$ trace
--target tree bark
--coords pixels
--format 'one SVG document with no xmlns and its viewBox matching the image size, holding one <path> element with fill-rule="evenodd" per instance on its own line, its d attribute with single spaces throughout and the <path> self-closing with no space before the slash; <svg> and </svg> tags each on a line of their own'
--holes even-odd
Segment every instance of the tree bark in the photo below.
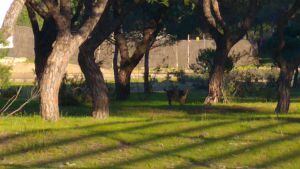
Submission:
<svg viewBox="0 0 300 169">
<path fill-rule="evenodd" d="M 118 78 L 117 85 L 118 89 L 116 90 L 117 94 L 117 99 L 121 100 L 125 100 L 129 98 L 130 94 L 130 87 L 131 75 L 134 69 L 139 63 L 142 59 L 147 51 L 148 47 L 150 49 L 158 34 L 161 28 L 157 21 L 151 21 L 148 23 L 152 26 L 144 29 L 143 36 L 143 40 L 139 43 L 138 44 L 135 51 L 131 57 L 127 57 L 128 53 L 128 49 L 124 48 L 124 49 L 120 46 L 121 59 L 120 66 L 118 74 Z"/>
<path fill-rule="evenodd" d="M 130 63 L 129 52 L 127 42 L 124 34 L 123 33 L 122 29 L 121 28 L 117 31 L 119 32 L 115 32 L 116 45 L 120 52 L 120 66 L 118 69 L 117 74 L 117 78 L 115 82 L 116 90 L 116 96 L 117 100 L 126 100 L 129 98 L 130 94 L 130 80 L 132 70 L 130 68 Z"/>
<path fill-rule="evenodd" d="M 83 72 L 88 86 L 92 96 L 93 111 L 92 114 L 94 118 L 99 119 L 105 119 L 109 117 L 109 103 L 108 90 L 102 73 L 99 66 L 95 61 L 96 60 L 92 57 L 93 55 L 93 51 L 85 51 L 80 54 L 78 59 L 80 67 L 81 67 L 82 71 Z"/>
<path fill-rule="evenodd" d="M 146 93 L 150 93 L 151 91 L 149 79 L 149 56 L 150 52 L 149 48 L 148 48 L 145 54 L 144 67 L 144 92 Z"/>
<path fill-rule="evenodd" d="M 293 80 L 294 69 L 289 68 L 285 66 L 280 69 L 280 75 L 278 81 L 278 101 L 277 106 L 275 110 L 275 113 L 279 114 L 280 113 L 288 113 L 290 104 L 290 93 L 292 78 Z"/>
<path fill-rule="evenodd" d="M 0 26 L 2 26 L 1 29 L 3 35 L 3 39 L 5 40 L 13 34 L 14 30 L 14 26 L 16 25 L 18 18 L 19 14 L 21 13 L 25 3 L 25 0 L 14 0 L 11 5 L 8 11 L 5 16 L 3 24 L 1 25 Z"/>
<path fill-rule="evenodd" d="M 213 104 L 218 103 L 223 101 L 223 94 L 222 89 L 223 83 L 223 79 L 225 68 L 225 61 L 227 58 L 230 50 L 232 46 L 228 43 L 217 42 L 216 56 L 214 58 L 213 66 L 211 71 L 210 74 L 209 88 L 208 95 L 205 100 L 205 104 Z"/>
<path fill-rule="evenodd" d="M 130 68 L 126 67 L 123 67 L 119 69 L 118 76 L 118 80 L 116 85 L 117 89 L 116 87 L 117 100 L 127 100 L 130 96 L 131 82 L 131 78 L 132 70 Z"/>
<path fill-rule="evenodd" d="M 35 40 L 35 69 L 36 77 L 38 84 L 42 78 L 43 73 L 47 63 L 48 58 L 51 53 L 53 48 L 52 45 L 55 41 L 58 33 L 57 28 L 55 22 L 52 18 L 49 18 L 44 20 L 44 24 L 41 30 L 38 34 L 34 36 Z"/>
<path fill-rule="evenodd" d="M 58 97 L 60 86 L 68 64 L 70 57 L 75 54 L 78 47 L 78 42 L 74 39 L 72 35 L 66 32 L 63 34 L 58 35 L 56 41 L 53 46 L 53 49 L 47 61 L 40 84 L 41 100 L 41 114 L 43 119 L 53 121 L 57 121 L 59 118 L 59 114 Z"/>
</svg>

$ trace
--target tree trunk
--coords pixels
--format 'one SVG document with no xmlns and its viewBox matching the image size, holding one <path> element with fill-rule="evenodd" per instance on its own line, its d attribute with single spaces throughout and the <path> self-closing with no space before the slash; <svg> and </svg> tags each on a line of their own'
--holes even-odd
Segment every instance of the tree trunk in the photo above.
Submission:
<svg viewBox="0 0 300 169">
<path fill-rule="evenodd" d="M 130 84 L 131 76 L 132 72 L 142 59 L 147 51 L 147 49 L 151 47 L 157 36 L 161 28 L 162 27 L 158 26 L 157 21 L 153 20 L 152 21 L 148 23 L 150 24 L 149 28 L 145 28 L 144 31 L 143 35 L 143 39 L 137 46 L 135 50 L 135 51 L 131 57 L 129 57 L 129 55 L 127 43 L 125 37 L 123 33 L 119 33 L 116 37 L 118 46 L 119 46 L 121 58 L 119 71 L 118 74 L 118 80 L 116 85 L 117 99 L 121 100 L 125 100 L 129 98 L 130 94 Z"/>
<path fill-rule="evenodd" d="M 280 75 L 278 81 L 278 101 L 277 106 L 275 110 L 275 113 L 279 114 L 280 113 L 288 113 L 290 104 L 290 94 L 291 84 L 293 77 L 294 69 L 293 69 L 285 66 L 280 69 Z"/>
<path fill-rule="evenodd" d="M 85 51 L 86 52 L 81 52 L 78 59 L 81 69 L 84 74 L 86 81 L 91 93 L 93 102 L 93 110 L 92 114 L 94 118 L 99 119 L 105 119 L 109 117 L 109 103 L 108 90 L 102 73 L 99 66 L 95 61 L 94 57 L 93 52 Z"/>
<path fill-rule="evenodd" d="M 50 55 L 53 48 L 52 45 L 55 41 L 57 36 L 57 32 L 58 32 L 55 22 L 52 18 L 49 18 L 45 20 L 42 28 L 40 32 L 39 33 L 34 35 L 35 41 L 35 71 L 38 84 L 42 78 L 43 73 L 46 66 L 49 55 Z"/>
<path fill-rule="evenodd" d="M 25 0 L 14 0 L 11 5 L 8 11 L 5 16 L 4 21 L 2 25 L 0 25 L 2 33 L 3 33 L 3 39 L 5 40 L 13 34 L 14 30 L 14 26 L 16 25 L 18 18 L 19 14 L 21 13 L 24 6 Z"/>
<path fill-rule="evenodd" d="M 118 68 L 117 77 L 116 75 L 117 78 L 115 82 L 116 90 L 116 96 L 117 100 L 126 100 L 129 98 L 130 94 L 130 87 L 131 73 L 133 69 L 130 68 L 130 60 L 128 47 L 126 38 L 121 27 L 115 33 L 116 44 L 116 48 L 120 51 L 120 67 Z M 115 52 L 115 56 L 116 62 L 118 59 L 116 53 Z M 115 66 L 117 66 L 117 63 L 115 63 Z"/>
<path fill-rule="evenodd" d="M 230 48 L 231 47 L 225 48 L 217 47 L 216 53 L 216 57 L 214 58 L 214 62 L 212 68 L 212 72 L 211 70 L 210 75 L 209 90 L 208 95 L 205 100 L 205 104 L 213 104 L 218 103 L 223 101 L 223 96 L 222 89 L 223 79 L 225 68 L 225 61 L 228 56 L 228 55 Z"/>
<path fill-rule="evenodd" d="M 56 41 L 53 45 L 53 49 L 48 59 L 40 84 L 41 100 L 41 107 L 40 111 L 43 119 L 52 121 L 56 121 L 59 119 L 59 115 L 58 96 L 60 87 L 63 77 L 66 72 L 66 70 L 70 57 L 75 54 L 77 49 L 79 45 L 76 40 L 72 39 L 73 37 L 69 33 L 59 34 Z"/>
<path fill-rule="evenodd" d="M 116 83 L 116 87 L 117 100 L 127 100 L 130 96 L 130 86 L 131 76 L 132 70 L 127 67 L 121 67 L 118 73 L 118 79 Z"/>
<path fill-rule="evenodd" d="M 145 54 L 144 67 L 144 91 L 145 93 L 149 93 L 151 92 L 149 78 L 149 57 L 150 51 L 148 48 Z"/>
<path fill-rule="evenodd" d="M 115 45 L 114 55 L 113 60 L 113 67 L 114 75 L 115 87 L 115 91 L 117 88 L 118 74 L 118 63 L 119 49 L 118 45 Z"/>
</svg>

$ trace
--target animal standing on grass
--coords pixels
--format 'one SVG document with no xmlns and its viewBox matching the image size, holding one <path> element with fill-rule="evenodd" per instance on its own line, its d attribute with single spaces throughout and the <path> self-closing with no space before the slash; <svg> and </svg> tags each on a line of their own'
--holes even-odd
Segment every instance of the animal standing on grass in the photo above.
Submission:
<svg viewBox="0 0 300 169">
<path fill-rule="evenodd" d="M 180 103 L 180 105 L 182 105 L 186 103 L 187 98 L 189 91 L 189 89 L 180 89 L 175 88 L 171 89 L 164 89 L 164 90 L 166 93 L 167 94 L 168 102 L 170 106 L 172 105 L 172 101 L 175 101 Z"/>
</svg>

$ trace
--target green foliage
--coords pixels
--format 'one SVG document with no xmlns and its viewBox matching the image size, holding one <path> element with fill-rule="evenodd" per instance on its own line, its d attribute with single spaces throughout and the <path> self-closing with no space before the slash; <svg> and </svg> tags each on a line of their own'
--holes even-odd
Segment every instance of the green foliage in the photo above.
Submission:
<svg viewBox="0 0 300 169">
<path fill-rule="evenodd" d="M 225 75 L 224 79 L 223 88 L 223 92 L 228 101 L 232 98 L 237 97 L 252 97 L 259 96 L 266 99 L 267 101 L 272 100 L 276 98 L 276 84 L 276 79 L 278 78 L 279 74 L 278 70 L 270 68 L 260 67 L 261 68 L 256 67 L 252 67 L 252 69 L 250 65 L 249 67 L 236 68 L 231 71 Z"/>
<path fill-rule="evenodd" d="M 83 102 L 86 102 L 91 101 L 90 94 L 89 96 L 89 91 L 85 83 L 84 79 L 80 76 L 71 78 L 67 78 L 67 76 L 65 76 L 63 80 L 62 86 L 61 86 L 59 94 L 60 104 L 64 106 L 76 106 Z"/>
<path fill-rule="evenodd" d="M 3 37 L 2 31 L 0 31 L 0 44 L 6 45 L 7 43 L 5 39 Z M 0 58 L 1 58 L 3 54 L 4 56 L 2 49 L 0 49 Z"/>
<path fill-rule="evenodd" d="M 9 86 L 9 82 L 11 75 L 11 71 L 10 73 L 11 67 L 2 65 L 0 65 L 0 89 L 3 89 L 8 87 Z"/>
<path fill-rule="evenodd" d="M 287 61 L 292 62 L 296 61 L 293 59 L 300 59 L 300 47 L 299 49 L 300 43 L 300 15 L 296 15 L 294 19 L 290 21 L 284 31 L 285 41 L 285 46 L 281 52 L 281 54 L 280 55 Z M 279 41 L 278 33 L 274 32 L 272 36 L 268 38 L 266 42 L 263 46 L 262 54 L 269 56 L 273 56 L 274 54 L 273 52 L 277 49 Z"/>
<path fill-rule="evenodd" d="M 9 86 L 9 82 L 11 75 L 11 71 L 10 73 L 11 67 L 3 65 L 0 64 L 0 89 L 3 89 Z M 9 51 L 8 49 L 0 49 L 0 59 L 7 56 L 7 55 Z"/>
<path fill-rule="evenodd" d="M 9 49 L 0 49 L 0 59 L 6 57 L 8 55 Z"/>
<path fill-rule="evenodd" d="M 28 15 L 27 9 L 24 7 L 19 17 L 18 16 L 17 24 L 18 26 L 22 26 L 31 27 L 31 23 Z"/>
<path fill-rule="evenodd" d="M 0 30 L 0 43 L 3 43 L 1 44 L 5 43 L 5 39 L 4 41 L 2 33 Z"/>
<path fill-rule="evenodd" d="M 196 64 L 191 64 L 190 67 L 195 73 L 202 74 L 206 74 L 211 72 L 214 64 L 214 59 L 217 55 L 216 50 L 214 49 L 202 49 L 204 50 L 200 50 L 199 53 L 198 57 L 196 59 Z M 232 70 L 234 65 L 233 60 L 230 56 L 229 58 L 226 58 L 225 63 L 225 71 L 229 71 Z"/>
</svg>

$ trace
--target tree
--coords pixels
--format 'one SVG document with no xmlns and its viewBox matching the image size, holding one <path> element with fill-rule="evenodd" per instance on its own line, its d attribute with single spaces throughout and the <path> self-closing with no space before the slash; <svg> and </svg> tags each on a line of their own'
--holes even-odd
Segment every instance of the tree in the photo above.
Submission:
<svg viewBox="0 0 300 169">
<path fill-rule="evenodd" d="M 20 14 L 21 13 L 24 6 L 24 4 L 26 0 L 14 0 L 11 5 L 8 11 L 5 16 L 4 21 L 1 28 L 2 36 L 3 39 L 6 39 L 12 35 L 14 30 L 14 26 L 16 25 L 18 18 Z"/>
<path fill-rule="evenodd" d="M 226 60 L 231 49 L 234 45 L 244 37 L 247 32 L 251 27 L 255 18 L 259 6 L 258 4 L 258 0 L 247 0 L 236 2 L 237 1 L 231 2 L 230 0 L 226 1 L 210 0 L 200 0 L 201 19 L 204 23 L 203 30 L 207 30 L 215 41 L 216 43 L 216 55 L 214 58 L 212 70 L 210 74 L 209 90 L 208 95 L 205 100 L 205 103 L 209 104 L 213 103 L 217 103 L 221 101 L 223 97 L 222 90 L 223 77 L 225 68 L 224 67 Z"/>
<path fill-rule="evenodd" d="M 112 15 L 112 10 L 108 9 L 104 11 L 103 16 L 98 23 L 95 28 L 92 32 L 89 39 L 86 40 L 80 47 L 78 59 L 81 68 L 83 72 L 87 82 L 88 87 L 91 91 L 93 100 L 93 116 L 96 118 L 107 118 L 109 115 L 109 104 L 108 91 L 101 70 L 100 71 L 99 66 L 95 61 L 95 50 L 121 25 L 122 21 L 121 17 L 116 17 Z M 122 17 L 127 15 L 141 3 L 144 1 L 140 1 L 115 1 L 115 3 L 111 3 L 113 9 L 117 2 L 122 2 L 126 3 L 121 7 L 125 9 L 122 11 Z"/>
<path fill-rule="evenodd" d="M 115 71 L 116 79 L 116 95 L 118 100 L 126 100 L 130 95 L 130 86 L 131 76 L 132 72 L 145 55 L 146 53 L 151 47 L 162 28 L 162 18 L 164 6 L 159 4 L 152 4 L 144 4 L 143 8 L 139 9 L 143 11 L 136 11 L 142 13 L 143 17 L 134 18 L 136 14 L 130 19 L 132 23 L 127 23 L 125 24 L 122 20 L 122 24 L 115 33 L 116 45 L 120 52 L 120 64 L 117 71 Z M 125 32 L 129 33 L 129 32 L 133 33 L 134 38 L 139 36 L 135 34 L 138 30 L 140 26 L 142 30 L 142 36 L 141 40 L 137 44 L 134 52 L 131 57 L 129 54 Z M 117 59 L 115 57 L 115 65 Z M 138 27 L 136 23 L 140 25 Z M 134 25 L 134 28 L 131 26 Z M 142 25 L 140 23 L 141 21 Z"/>
<path fill-rule="evenodd" d="M 298 13 L 300 9 L 300 0 L 295 0 L 292 6 L 289 7 L 291 3 L 285 2 L 285 4 L 281 4 L 281 10 L 284 5 L 289 9 L 284 11 L 280 10 L 276 12 L 280 13 L 280 14 L 276 22 L 276 31 L 270 39 L 268 45 L 266 45 L 268 49 L 272 51 L 272 56 L 276 64 L 280 69 L 280 75 L 278 81 L 278 101 L 277 106 L 274 113 L 288 113 L 290 104 L 290 93 L 291 85 L 293 78 L 294 74 L 294 70 L 299 68 L 300 62 L 300 49 L 299 51 L 300 41 L 299 37 L 300 35 L 300 17 Z"/>
<path fill-rule="evenodd" d="M 86 9 L 89 9 L 89 12 L 82 16 L 83 21 L 78 25 L 73 25 L 72 19 L 74 15 L 72 9 L 72 4 L 71 0 L 62 0 L 58 3 L 57 1 L 47 0 L 41 2 L 37 2 L 33 0 L 28 0 L 28 3 L 32 3 L 31 4 L 32 9 L 36 12 L 45 14 L 49 18 L 53 19 L 57 27 L 57 36 L 55 37 L 55 41 L 52 45 L 52 48 L 47 59 L 39 84 L 41 96 L 41 114 L 44 119 L 54 121 L 58 120 L 59 116 L 58 95 L 60 86 L 68 64 L 70 57 L 75 54 L 79 47 L 84 43 L 91 33 L 98 22 L 102 15 L 104 10 L 107 9 L 112 1 L 104 0 L 90 1 L 86 1 L 85 5 Z M 79 2 L 77 5 L 78 8 L 82 8 Z"/>
</svg>

